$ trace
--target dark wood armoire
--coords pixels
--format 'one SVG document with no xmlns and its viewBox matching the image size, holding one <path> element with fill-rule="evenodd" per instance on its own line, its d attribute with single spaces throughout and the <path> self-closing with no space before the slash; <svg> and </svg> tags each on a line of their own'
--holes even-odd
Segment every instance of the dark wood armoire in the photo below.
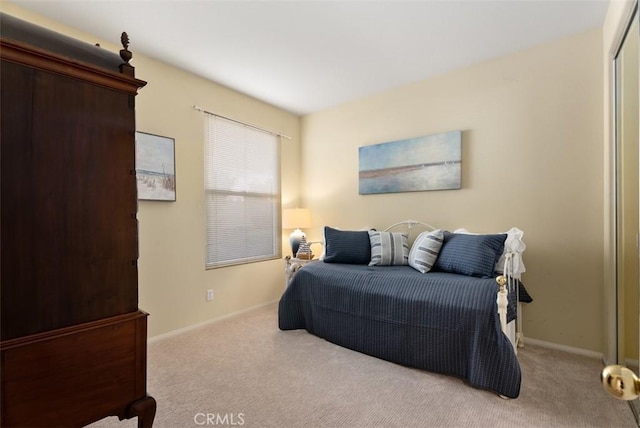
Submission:
<svg viewBox="0 0 640 428">
<path fill-rule="evenodd" d="M 123 49 L 117 54 L 37 26 L 5 14 L 0 14 L 0 103 L 1 273 L 0 291 L 1 427 L 80 427 L 111 415 L 124 419 L 138 416 L 138 426 L 152 426 L 156 405 L 146 390 L 146 362 L 147 314 L 138 309 L 137 258 L 137 202 L 135 168 L 135 95 L 145 83 L 135 78 L 126 33 L 121 34 Z"/>
</svg>

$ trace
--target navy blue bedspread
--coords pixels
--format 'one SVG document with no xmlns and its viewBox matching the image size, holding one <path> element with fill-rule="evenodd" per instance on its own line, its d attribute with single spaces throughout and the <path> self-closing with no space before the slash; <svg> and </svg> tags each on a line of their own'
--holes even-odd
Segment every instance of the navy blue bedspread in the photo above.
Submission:
<svg viewBox="0 0 640 428">
<path fill-rule="evenodd" d="M 403 365 L 462 378 L 475 387 L 484 388 L 514 399 L 519 395 L 521 380 L 520 367 L 511 344 L 501 330 L 496 301 L 497 286 L 495 280 L 438 272 L 421 273 L 408 266 L 378 266 L 350 265 L 316 262 L 307 265 L 298 271 L 280 300 L 279 307 L 279 328 L 283 330 L 302 329 L 341 346 Z"/>
</svg>

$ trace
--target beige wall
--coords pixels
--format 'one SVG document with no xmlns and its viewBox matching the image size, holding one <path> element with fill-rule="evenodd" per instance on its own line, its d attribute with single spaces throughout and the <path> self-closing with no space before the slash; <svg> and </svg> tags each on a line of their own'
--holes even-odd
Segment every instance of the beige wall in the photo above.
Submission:
<svg viewBox="0 0 640 428">
<path fill-rule="evenodd" d="M 313 210 L 317 236 L 323 223 L 350 229 L 368 226 L 382 227 L 404 219 L 416 219 L 451 230 L 462 227 L 481 232 L 498 232 L 516 226 L 525 231 L 527 273 L 522 278 L 535 300 L 523 309 L 524 336 L 601 353 L 603 340 L 602 280 L 603 276 L 602 35 L 600 29 L 585 33 L 303 117 L 302 133 L 303 204 Z M 358 195 L 358 147 L 383 142 L 453 130 L 463 130 L 462 190 L 373 195 Z"/>
<path fill-rule="evenodd" d="M 298 146 L 300 121 L 298 117 L 161 63 L 140 57 L 136 62 L 136 73 L 149 82 L 137 99 L 138 129 L 157 134 L 173 136 L 176 140 L 177 203 L 165 203 L 141 201 L 139 205 L 140 237 L 140 249 L 139 270 L 141 307 L 156 315 L 156 320 L 150 324 L 151 335 L 165 332 L 278 299 L 283 291 L 283 265 L 281 260 L 276 260 L 205 271 L 205 243 L 203 181 L 203 116 L 191 108 L 194 104 L 220 114 L 292 136 L 292 141 L 282 140 L 282 169 L 283 203 L 295 199 L 299 167 Z M 210 304 L 205 301 L 206 289 L 213 289 L 215 298 Z"/>
<path fill-rule="evenodd" d="M 193 104 L 293 136 L 293 141 L 283 141 L 283 205 L 312 207 L 316 228 L 308 233 L 316 239 L 323 223 L 343 227 L 384 226 L 402 219 L 413 218 L 451 229 L 461 227 L 484 232 L 500 231 L 516 225 L 525 231 L 527 272 L 523 278 L 536 301 L 524 309 L 524 331 L 526 336 L 585 349 L 602 351 L 602 309 L 603 247 L 603 198 L 602 117 L 607 117 L 602 107 L 603 53 L 601 31 L 593 31 L 303 117 L 302 133 L 298 117 L 135 52 L 135 31 L 130 31 L 137 76 L 149 82 L 137 98 L 138 130 L 176 138 L 177 203 L 140 202 L 140 306 L 151 313 L 150 332 L 151 337 L 277 299 L 282 291 L 282 263 L 278 260 L 205 272 L 202 182 L 202 124 L 200 114 L 191 109 Z M 463 190 L 358 196 L 357 150 L 359 146 L 457 129 L 463 130 Z M 2 11 L 115 51 L 119 46 L 74 30 L 3 1 Z M 211 287 L 217 296 L 213 303 L 205 303 L 205 291 Z"/>
<path fill-rule="evenodd" d="M 202 322 L 278 299 L 283 289 L 284 277 L 282 260 L 277 260 L 205 271 L 205 243 L 203 183 L 203 115 L 191 107 L 197 105 L 211 111 L 291 136 L 292 141 L 282 140 L 282 170 L 283 204 L 297 205 L 299 166 L 299 117 L 224 87 L 136 53 L 136 40 L 135 29 L 128 29 L 137 77 L 148 82 L 136 98 L 137 130 L 175 138 L 177 195 L 177 202 L 161 202 L 139 201 L 139 306 L 150 314 L 148 335 L 153 336 Z M 7 3 L 3 3 L 1 11 L 91 43 L 99 42 L 106 49 L 117 51 L 121 47 L 62 25 Z M 214 302 L 206 303 L 206 289 L 214 289 Z M 119 43 L 119 34 L 114 34 L 113 42 Z"/>
</svg>

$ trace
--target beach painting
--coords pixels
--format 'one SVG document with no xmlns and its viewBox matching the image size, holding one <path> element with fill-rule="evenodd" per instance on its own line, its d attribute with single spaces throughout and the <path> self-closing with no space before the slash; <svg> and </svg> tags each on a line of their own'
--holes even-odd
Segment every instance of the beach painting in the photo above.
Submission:
<svg viewBox="0 0 640 428">
<path fill-rule="evenodd" d="M 371 194 L 404 192 L 461 189 L 461 161 L 462 131 L 452 131 L 446 133 L 442 133 L 359 147 L 359 195 Z"/>
<path fill-rule="evenodd" d="M 136 132 L 136 143 L 135 148 L 137 189 L 139 201 L 140 200 L 176 201 L 176 193 L 174 140 L 175 139 L 142 132 Z"/>
</svg>

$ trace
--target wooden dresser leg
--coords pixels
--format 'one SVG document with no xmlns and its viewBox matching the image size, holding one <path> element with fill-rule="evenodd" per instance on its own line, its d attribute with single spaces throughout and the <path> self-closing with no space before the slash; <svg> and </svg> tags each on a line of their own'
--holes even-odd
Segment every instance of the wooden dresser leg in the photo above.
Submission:
<svg viewBox="0 0 640 428">
<path fill-rule="evenodd" d="M 127 409 L 126 418 L 129 419 L 134 417 L 138 417 L 138 428 L 151 428 L 155 417 L 156 409 L 156 402 L 154 398 L 147 395 L 147 396 L 130 404 Z"/>
</svg>

